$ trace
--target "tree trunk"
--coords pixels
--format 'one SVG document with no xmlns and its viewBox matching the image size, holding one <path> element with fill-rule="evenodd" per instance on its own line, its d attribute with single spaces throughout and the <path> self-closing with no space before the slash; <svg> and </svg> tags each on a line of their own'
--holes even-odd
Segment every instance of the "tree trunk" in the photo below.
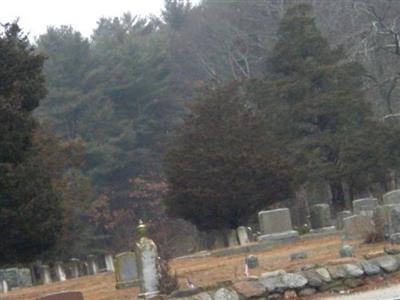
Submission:
<svg viewBox="0 0 400 300">
<path fill-rule="evenodd" d="M 342 183 L 339 181 L 335 181 L 337 182 L 331 182 L 330 184 L 332 195 L 332 203 L 334 212 L 336 215 L 336 212 L 344 210 L 346 207 L 345 198 L 345 194 L 343 190 Z"/>
</svg>

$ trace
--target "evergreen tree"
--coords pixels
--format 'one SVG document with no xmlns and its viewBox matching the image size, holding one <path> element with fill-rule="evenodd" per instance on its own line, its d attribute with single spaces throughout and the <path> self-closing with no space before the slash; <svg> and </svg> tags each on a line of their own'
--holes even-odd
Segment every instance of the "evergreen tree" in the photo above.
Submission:
<svg viewBox="0 0 400 300">
<path fill-rule="evenodd" d="M 190 11 L 192 7 L 190 2 L 189 1 L 179 0 L 165 0 L 164 9 L 162 12 L 162 14 L 164 21 L 174 30 L 178 32 L 184 23 L 185 19 Z"/>
<path fill-rule="evenodd" d="M 388 135 L 387 129 L 373 120 L 371 110 L 365 101 L 362 87 L 364 70 L 360 64 L 347 61 L 343 49 L 331 49 L 319 31 L 311 14 L 311 7 L 307 5 L 298 5 L 289 9 L 281 22 L 278 32 L 278 39 L 267 64 L 267 79 L 256 88 L 255 97 L 270 119 L 270 127 L 283 140 L 287 141 L 296 165 L 298 182 L 310 181 L 322 178 L 330 182 L 336 205 L 344 207 L 342 183 L 346 181 L 353 189 L 364 189 L 386 171 L 391 162 L 389 157 L 381 155 L 389 143 L 382 138 Z M 373 135 L 376 139 L 370 140 Z"/>
<path fill-rule="evenodd" d="M 1 142 L 0 151 L 0 229 L 2 233 L 2 242 L 0 246 L 0 262 L 14 263 L 20 261 L 27 261 L 47 250 L 56 243 L 62 220 L 61 216 L 60 199 L 52 185 L 51 176 L 42 163 L 33 144 L 33 136 L 36 126 L 32 113 L 46 93 L 42 71 L 44 57 L 37 54 L 25 35 L 21 31 L 17 24 L 6 24 L 3 32 L 0 36 L 0 138 Z"/>
<path fill-rule="evenodd" d="M 190 113 L 186 116 L 166 158 L 166 173 L 169 187 L 166 203 L 170 214 L 186 219 L 204 230 L 234 228 L 241 224 L 245 224 L 249 217 L 262 208 L 282 200 L 290 194 L 290 175 L 288 163 L 285 159 L 284 148 L 266 129 L 265 119 L 258 112 L 256 108 L 241 95 L 241 87 L 235 83 L 226 87 L 213 91 L 208 92 L 190 106 Z"/>
</svg>

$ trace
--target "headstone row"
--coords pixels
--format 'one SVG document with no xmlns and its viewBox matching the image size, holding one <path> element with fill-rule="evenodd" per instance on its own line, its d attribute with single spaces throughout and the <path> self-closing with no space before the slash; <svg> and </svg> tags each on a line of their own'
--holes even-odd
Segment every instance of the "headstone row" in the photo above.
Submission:
<svg viewBox="0 0 400 300">
<path fill-rule="evenodd" d="M 358 199 L 353 201 L 353 215 L 348 214 L 352 212 L 343 212 L 338 215 L 338 223 L 343 227 L 343 235 L 345 239 L 364 239 L 371 235 L 377 238 L 384 238 L 389 239 L 392 235 L 400 232 L 400 190 L 393 190 L 383 195 L 383 203 L 381 206 L 376 198 L 368 198 Z"/>
</svg>

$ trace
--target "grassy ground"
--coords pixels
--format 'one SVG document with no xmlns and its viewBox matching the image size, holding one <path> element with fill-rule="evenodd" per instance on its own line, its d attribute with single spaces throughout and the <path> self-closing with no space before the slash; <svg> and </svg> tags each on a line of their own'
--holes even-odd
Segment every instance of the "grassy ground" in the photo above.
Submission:
<svg viewBox="0 0 400 300">
<path fill-rule="evenodd" d="M 342 259 L 338 257 L 338 252 L 342 243 L 340 237 L 336 236 L 324 238 L 316 240 L 302 241 L 289 245 L 279 246 L 273 249 L 255 254 L 259 259 L 260 267 L 255 269 L 250 270 L 251 275 L 259 275 L 263 272 L 279 269 L 294 270 L 301 265 L 318 263 L 323 264 L 335 264 L 352 261 L 352 258 Z M 101 274 L 96 276 L 89 276 L 64 282 L 13 291 L 8 293 L 5 299 L 10 300 L 34 300 L 45 294 L 68 290 L 77 290 L 82 291 L 86 300 L 121 300 L 134 299 L 138 292 L 138 289 L 115 290 L 115 274 Z M 220 281 L 232 280 L 236 278 L 244 277 L 244 259 L 246 254 L 226 257 L 210 257 L 186 259 L 179 259 L 171 262 L 171 268 L 177 274 L 181 286 L 185 287 L 186 278 L 190 278 L 193 283 L 197 286 L 205 286 L 212 285 Z M 351 243 L 355 248 L 356 257 L 362 257 L 367 253 L 383 251 L 384 243 L 371 244 L 367 245 L 356 241 Z M 309 258 L 290 262 L 290 254 L 298 251 L 307 251 Z M 371 288 L 382 285 L 382 282 L 378 281 L 371 281 Z M 400 281 L 400 276 L 394 276 L 390 281 L 384 280 L 392 283 Z"/>
</svg>

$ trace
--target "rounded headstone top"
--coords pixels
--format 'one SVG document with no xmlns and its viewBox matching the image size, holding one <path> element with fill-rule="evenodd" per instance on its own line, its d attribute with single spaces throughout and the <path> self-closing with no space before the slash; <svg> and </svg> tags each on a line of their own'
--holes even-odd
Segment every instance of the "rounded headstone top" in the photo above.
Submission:
<svg viewBox="0 0 400 300">
<path fill-rule="evenodd" d="M 329 208 L 330 207 L 329 204 L 325 203 L 320 203 L 313 205 L 313 207 L 320 208 L 327 208 L 325 207 Z"/>
<path fill-rule="evenodd" d="M 289 211 L 289 208 L 278 208 L 276 209 L 268 210 L 260 211 L 258 214 L 258 215 L 266 213 L 277 212 Z"/>
</svg>

